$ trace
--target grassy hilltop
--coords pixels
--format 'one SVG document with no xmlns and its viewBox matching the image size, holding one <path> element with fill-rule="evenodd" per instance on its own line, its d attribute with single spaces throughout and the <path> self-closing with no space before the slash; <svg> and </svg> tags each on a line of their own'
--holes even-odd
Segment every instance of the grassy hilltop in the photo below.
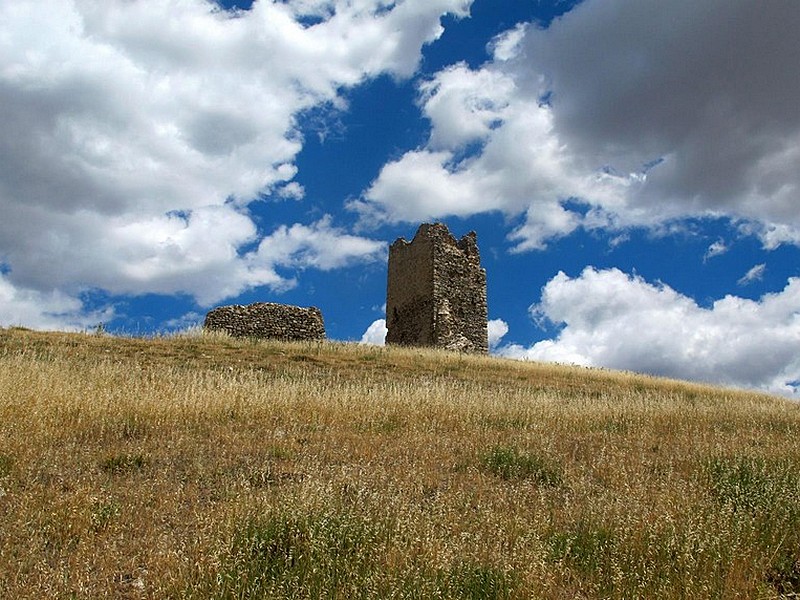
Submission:
<svg viewBox="0 0 800 600">
<path fill-rule="evenodd" d="M 388 349 L 338 344 L 290 344 L 198 336 L 148 340 L 0 329 L 0 598 L 726 598 L 793 598 L 800 590 L 800 406 L 783 399 L 632 375 L 413 349 Z"/>
</svg>

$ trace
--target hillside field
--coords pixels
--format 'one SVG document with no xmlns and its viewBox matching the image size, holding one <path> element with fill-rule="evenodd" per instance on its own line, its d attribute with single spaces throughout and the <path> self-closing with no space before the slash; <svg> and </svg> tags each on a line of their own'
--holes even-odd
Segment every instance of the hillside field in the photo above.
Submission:
<svg viewBox="0 0 800 600">
<path fill-rule="evenodd" d="M 561 599 L 586 598 L 788 598 L 800 595 L 800 405 L 784 399 L 634 375 L 415 349 L 382 348 L 332 343 L 277 343 L 198 334 L 149 339 L 0 329 L 0 599 L 166 598 Z"/>
</svg>

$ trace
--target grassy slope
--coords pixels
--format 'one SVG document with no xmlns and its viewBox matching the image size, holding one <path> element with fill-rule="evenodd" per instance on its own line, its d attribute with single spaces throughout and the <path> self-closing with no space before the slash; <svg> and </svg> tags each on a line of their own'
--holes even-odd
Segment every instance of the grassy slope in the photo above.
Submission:
<svg viewBox="0 0 800 600">
<path fill-rule="evenodd" d="M 146 340 L 0 329 L 0 598 L 210 598 L 578 598 L 768 598 L 800 592 L 800 406 L 781 399 L 631 375 L 409 349 L 384 349 L 349 345 L 258 343 L 209 336 Z"/>
</svg>

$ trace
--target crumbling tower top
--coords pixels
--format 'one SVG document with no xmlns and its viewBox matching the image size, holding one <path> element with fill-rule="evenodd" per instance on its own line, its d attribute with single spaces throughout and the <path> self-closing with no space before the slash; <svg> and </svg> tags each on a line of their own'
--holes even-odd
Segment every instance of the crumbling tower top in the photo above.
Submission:
<svg viewBox="0 0 800 600">
<path fill-rule="evenodd" d="M 468 352 L 488 353 L 486 282 L 485 270 L 481 266 L 476 234 L 472 231 L 457 241 L 444 224 L 421 224 L 411 243 L 400 237 L 390 246 L 387 292 L 387 344 L 437 347 Z"/>
</svg>

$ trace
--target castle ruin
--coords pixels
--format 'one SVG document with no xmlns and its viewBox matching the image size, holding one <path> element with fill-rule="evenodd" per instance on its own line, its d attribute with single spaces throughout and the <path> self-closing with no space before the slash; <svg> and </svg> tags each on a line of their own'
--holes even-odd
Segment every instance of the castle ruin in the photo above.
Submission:
<svg viewBox="0 0 800 600">
<path fill-rule="evenodd" d="M 470 232 L 457 241 L 444 224 L 426 224 L 421 225 L 411 243 L 400 237 L 390 246 L 389 255 L 386 314 L 387 322 L 386 344 L 417 346 L 430 346 L 466 352 L 488 353 L 486 273 L 481 267 L 475 232 Z"/>
<path fill-rule="evenodd" d="M 207 314 L 204 323 L 204 328 L 214 331 L 224 331 L 234 337 L 248 337 L 297 341 L 312 340 L 324 340 L 326 336 L 321 310 L 315 307 L 305 308 L 282 304 L 261 302 L 248 305 L 231 305 L 215 308 Z"/>
</svg>

